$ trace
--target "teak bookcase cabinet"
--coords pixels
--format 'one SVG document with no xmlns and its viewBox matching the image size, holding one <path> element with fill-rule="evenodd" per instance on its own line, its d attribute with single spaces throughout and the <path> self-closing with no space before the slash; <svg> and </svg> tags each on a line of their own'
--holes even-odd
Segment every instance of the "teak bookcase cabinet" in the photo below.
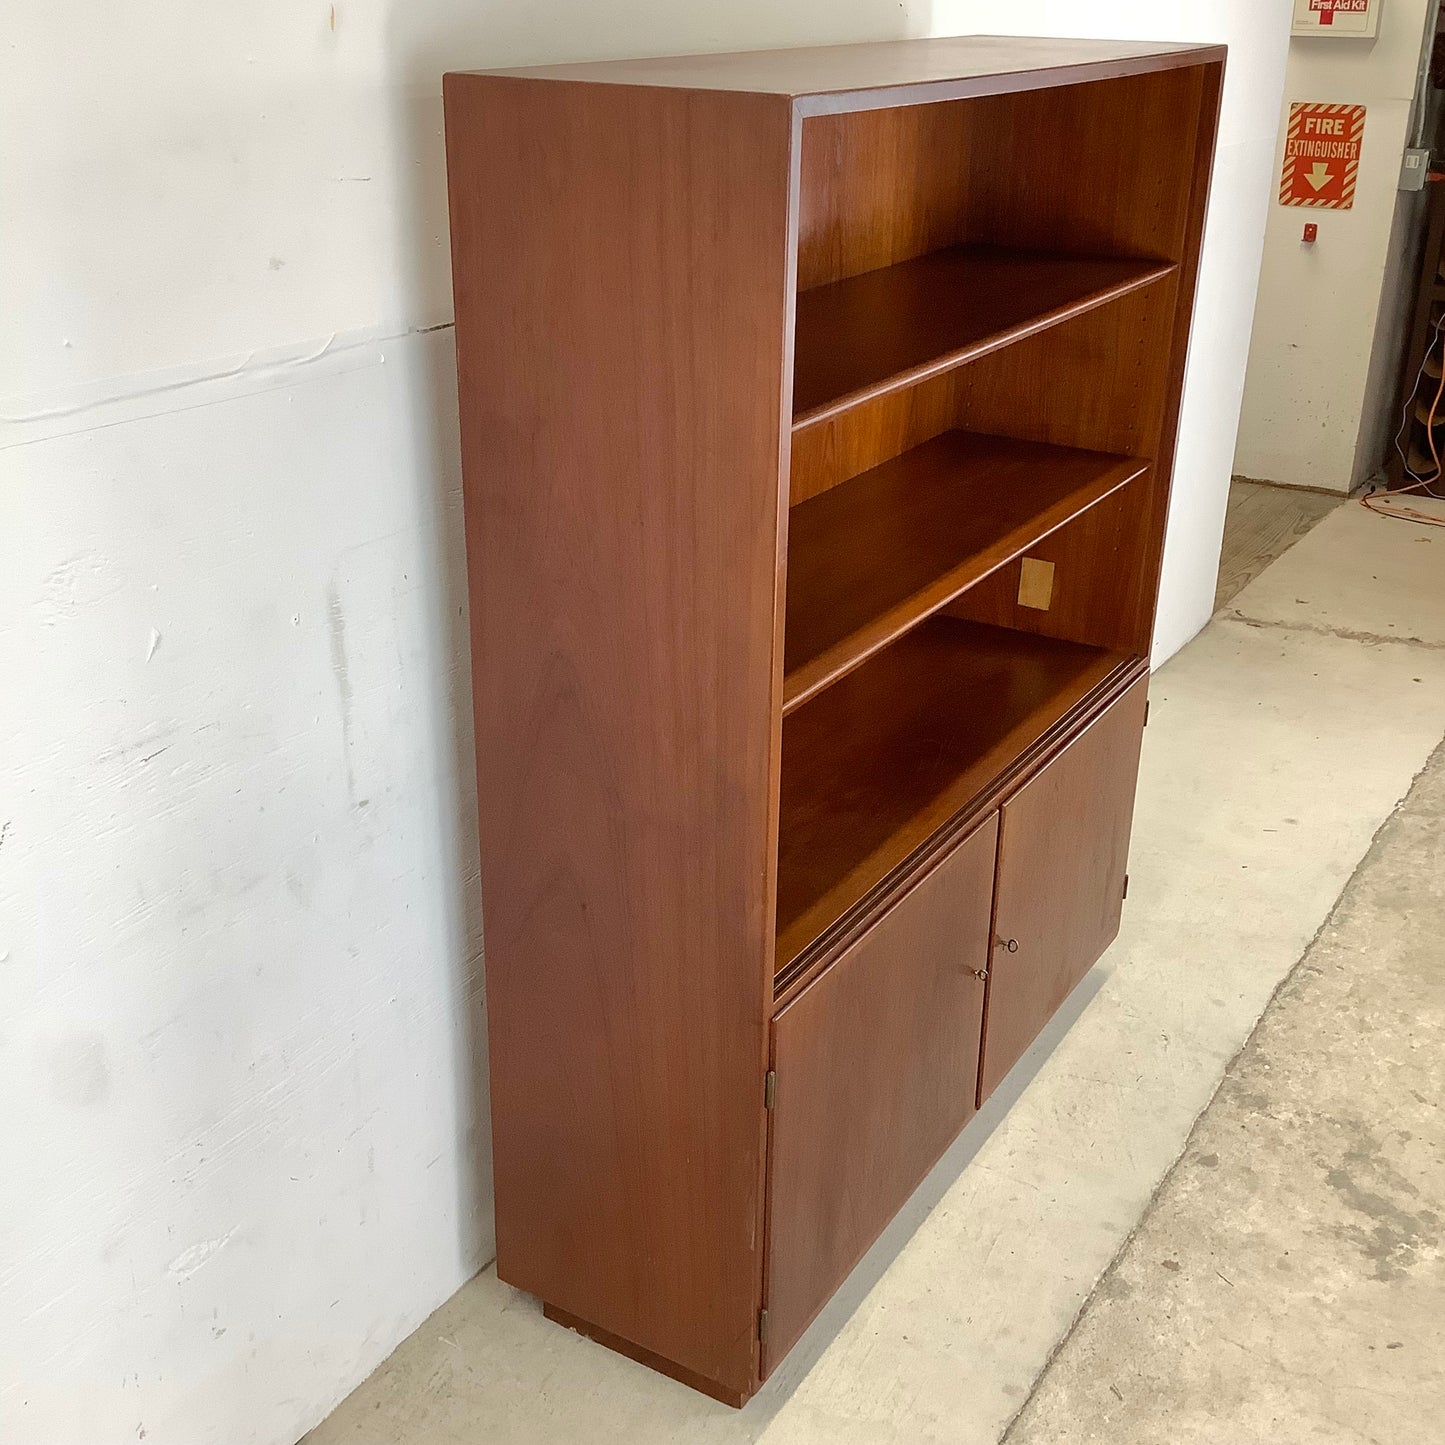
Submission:
<svg viewBox="0 0 1445 1445">
<path fill-rule="evenodd" d="M 969 37 L 446 76 L 445 94 L 474 674 L 499 1275 L 542 1299 L 549 1315 L 727 1402 L 756 1390 L 1112 938 L 1120 918 L 1164 521 L 1224 59 L 1222 48 Z"/>
</svg>

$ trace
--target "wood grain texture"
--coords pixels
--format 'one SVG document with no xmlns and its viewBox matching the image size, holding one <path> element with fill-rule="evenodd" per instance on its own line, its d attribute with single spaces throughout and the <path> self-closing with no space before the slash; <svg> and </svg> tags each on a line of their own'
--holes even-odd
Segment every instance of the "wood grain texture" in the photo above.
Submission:
<svg viewBox="0 0 1445 1445">
<path fill-rule="evenodd" d="M 677 87 L 819 98 L 799 105 L 806 114 L 821 108 L 866 108 L 928 102 L 960 96 L 1096 81 L 1111 76 L 1200 64 L 1223 58 L 1223 47 L 1104 40 L 993 36 L 963 36 L 761 51 L 617 60 L 497 71 L 493 74 L 615 85 Z"/>
<path fill-rule="evenodd" d="M 1278 559 L 1330 512 L 1345 501 L 1340 495 L 1272 485 L 1235 477 L 1230 488 L 1214 609 L 1223 608 L 1273 561 Z"/>
<path fill-rule="evenodd" d="M 971 430 L 1013 435 L 1051 444 L 1153 458 L 1158 444 L 1168 385 L 1168 360 L 1177 302 L 1177 280 L 1173 274 L 1111 303 L 986 357 L 955 374 L 955 425 Z"/>
<path fill-rule="evenodd" d="M 969 239 L 1013 247 L 1066 251 L 1081 255 L 1130 255 L 1178 262 L 1186 254 L 1196 126 L 1205 71 L 1199 67 L 1109 79 L 1096 84 L 991 96 L 968 102 L 973 142 L 968 152 Z"/>
<path fill-rule="evenodd" d="M 772 974 L 772 812 L 775 807 L 780 460 L 787 359 L 791 118 L 787 102 L 769 98 L 448 76 L 446 104 L 474 672 L 499 1275 L 565 1312 L 741 1396 L 756 1383 L 764 1118 L 761 1097 Z"/>
<path fill-rule="evenodd" d="M 1177 279 L 1172 277 L 1107 307 L 960 371 L 954 409 L 961 425 L 1069 445 L 1158 457 L 1165 445 L 1171 398 L 1177 383 L 1172 372 L 1180 304 Z M 1131 490 L 1128 504 L 1106 502 L 1072 525 L 1055 533 L 1036 552 L 1057 568 L 1055 605 L 1046 614 L 1017 606 L 1018 566 L 1004 567 L 950 610 L 977 620 L 1144 654 L 1149 650 L 1162 535 L 1155 526 L 1171 480 L 1156 467 Z M 1141 574 L 1153 579 L 1146 588 L 1139 580 Z"/>
<path fill-rule="evenodd" d="M 793 509 L 789 521 L 784 700 L 786 714 L 953 597 L 1119 489 L 1146 469 L 1146 463 L 1131 459 L 954 431 L 950 431 Z"/>
<path fill-rule="evenodd" d="M 958 981 L 946 968 L 988 916 L 986 845 L 958 840 L 1003 807 L 999 907 L 1046 963 L 991 994 L 982 1068 L 995 1081 L 1118 923 L 1106 900 L 1126 842 L 1137 736 L 1125 736 L 1150 637 L 1222 66 L 1219 49 L 971 38 L 447 77 L 446 104 L 473 656 L 500 1277 L 543 1298 L 549 1315 L 725 1401 L 744 1401 L 967 1115 L 975 1096 L 979 980 L 954 1032 Z M 764 1219 L 769 1129 L 762 1084 L 770 1048 L 799 1064 L 798 1112 L 773 1122 L 775 1218 Z M 1047 611 L 1017 605 L 1020 552 L 1055 566 Z M 786 1305 L 762 1360 L 757 1309 L 775 1285 Z"/>
<path fill-rule="evenodd" d="M 764 1375 L 780 1360 L 973 1114 L 985 984 L 977 975 L 987 967 L 997 820 L 992 815 L 779 1015 L 773 1027 L 773 1063 L 778 1081 L 770 1145 L 769 1264 L 766 1297 L 770 1328 L 763 1365 Z"/>
<path fill-rule="evenodd" d="M 1212 63 L 1190 70 L 1112 80 L 1097 85 L 992 97 L 960 104 L 973 118 L 966 234 L 1020 244 L 1119 246 L 1179 261 L 1178 274 L 975 360 L 903 399 L 872 401 L 812 428 L 796 429 L 790 491 L 796 502 L 949 426 L 1151 458 L 1157 463 L 1126 505 L 1102 506 L 1052 536 L 1039 555 L 1057 567 L 1056 602 L 1046 613 L 1018 606 L 1018 565 L 1003 568 L 949 609 L 954 615 L 1135 652 L 1146 653 L 1151 642 L 1178 419 L 1178 406 L 1212 155 L 1222 65 Z M 1040 135 L 1089 134 L 1090 144 L 1076 148 L 1040 146 Z M 1044 179 L 1020 191 L 1018 176 Z"/>
<path fill-rule="evenodd" d="M 985 788 L 1021 754 L 1092 694 L 1125 659 L 1116 653 L 935 616 L 923 623 L 789 716 L 784 723 L 779 848 L 777 962 L 786 964 Z"/>
<path fill-rule="evenodd" d="M 1054 566 L 1049 610 L 1041 611 L 1020 603 L 1023 581 L 1020 560 L 1007 564 L 944 608 L 947 614 L 993 625 L 1125 651 L 1143 651 L 1147 643 L 1140 643 L 1137 611 L 1127 569 L 1142 543 L 1140 518 L 1148 503 L 1143 495 L 1153 480 L 1147 472 L 1134 486 L 1140 497 L 1112 497 L 1028 549 L 1031 557 Z"/>
<path fill-rule="evenodd" d="M 958 425 L 955 384 L 971 367 L 945 373 L 900 390 L 884 394 L 851 407 L 814 426 L 795 430 L 792 436 L 789 500 L 793 507 Z"/>
<path fill-rule="evenodd" d="M 1143 678 L 1006 803 L 1001 810 L 992 958 L 990 963 L 978 1103 L 982 1104 L 1118 933 L 1148 684 Z"/>
<path fill-rule="evenodd" d="M 933 831 L 927 839 L 785 962 L 781 953 L 775 981 L 775 1006 L 781 1008 L 811 983 L 847 947 L 869 929 L 910 889 L 916 879 L 1026 782 L 1093 719 L 1101 715 L 1139 679 L 1148 675 L 1148 663 L 1142 658 L 1125 658 L 1078 701 L 988 780 L 971 798 Z"/>
<path fill-rule="evenodd" d="M 970 103 L 950 103 L 817 116 L 803 121 L 799 213 L 798 288 L 802 291 L 959 244 L 966 240 L 969 153 L 974 141 Z"/>
<path fill-rule="evenodd" d="M 1169 277 L 917 385 L 856 405 L 821 423 L 793 431 L 789 497 L 795 505 L 952 427 L 1122 455 L 1152 457 L 1159 438 L 1167 377 L 1157 360 L 1167 356 L 1175 312 L 1175 284 Z"/>
<path fill-rule="evenodd" d="M 798 293 L 793 408 L 795 429 L 813 426 L 844 409 L 970 361 L 1159 279 L 1172 269 L 1169 265 L 1114 258 L 1081 258 L 962 245 Z"/>
<path fill-rule="evenodd" d="M 1173 339 L 1179 312 L 1179 282 L 1177 274 L 958 372 L 954 410 L 960 425 L 1060 444 L 1155 457 L 1162 446 L 1173 377 Z M 1161 490 L 1167 495 L 1169 480 L 1155 468 L 1131 488 L 1128 505 L 1106 503 L 1049 538 L 1035 553 L 1056 566 L 1055 602 L 1047 613 L 1018 606 L 1018 565 L 1002 568 L 949 611 L 980 621 L 1146 654 L 1152 637 L 1152 608 L 1146 612 L 1137 575 L 1150 568 L 1157 588 L 1157 565 L 1151 528 Z"/>
</svg>

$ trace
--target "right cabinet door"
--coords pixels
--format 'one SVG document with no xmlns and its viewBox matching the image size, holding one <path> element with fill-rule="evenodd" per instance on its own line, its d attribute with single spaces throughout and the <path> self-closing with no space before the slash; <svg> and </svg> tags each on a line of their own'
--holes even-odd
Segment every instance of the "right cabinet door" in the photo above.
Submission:
<svg viewBox="0 0 1445 1445">
<path fill-rule="evenodd" d="M 1001 809 L 992 958 L 989 971 L 978 1099 L 980 1107 L 1119 931 L 1148 680 L 1142 678 L 1016 794 Z"/>
</svg>

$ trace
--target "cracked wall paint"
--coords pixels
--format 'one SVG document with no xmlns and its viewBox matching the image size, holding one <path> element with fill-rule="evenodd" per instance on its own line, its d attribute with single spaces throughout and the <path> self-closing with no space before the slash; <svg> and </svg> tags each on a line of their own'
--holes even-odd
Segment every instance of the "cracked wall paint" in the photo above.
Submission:
<svg viewBox="0 0 1445 1445">
<path fill-rule="evenodd" d="M 44 487 L 0 493 L 14 565 L 0 571 L 0 665 L 11 678 L 43 671 L 44 688 L 0 691 L 0 730 L 13 771 L 0 784 L 0 1153 L 7 1165 L 0 1205 L 0 1438 L 35 1445 L 130 1438 L 141 1418 L 153 1443 L 288 1442 L 491 1254 L 487 1128 L 480 1095 L 479 912 L 453 405 L 435 383 L 453 368 L 449 330 L 392 344 L 388 365 L 57 438 L 10 452 Z"/>
</svg>

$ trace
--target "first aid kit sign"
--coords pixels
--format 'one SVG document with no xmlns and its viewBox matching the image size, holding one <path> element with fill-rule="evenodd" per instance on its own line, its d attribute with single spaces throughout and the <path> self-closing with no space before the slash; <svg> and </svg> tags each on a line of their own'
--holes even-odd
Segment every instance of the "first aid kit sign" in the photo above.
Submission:
<svg viewBox="0 0 1445 1445">
<path fill-rule="evenodd" d="M 1292 34 L 1340 39 L 1357 38 L 1373 38 L 1377 35 L 1380 0 L 1295 0 Z"/>
<path fill-rule="evenodd" d="M 1279 196 L 1281 205 L 1346 210 L 1353 206 L 1366 111 L 1365 106 L 1333 103 L 1295 102 L 1290 106 Z"/>
</svg>

